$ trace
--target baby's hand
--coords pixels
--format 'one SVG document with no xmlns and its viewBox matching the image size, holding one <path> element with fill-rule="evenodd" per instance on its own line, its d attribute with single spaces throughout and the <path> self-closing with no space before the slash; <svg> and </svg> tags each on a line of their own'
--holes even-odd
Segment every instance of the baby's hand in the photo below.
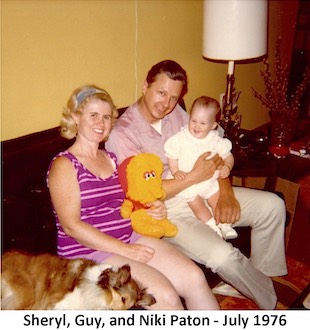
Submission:
<svg viewBox="0 0 310 330">
<path fill-rule="evenodd" d="M 185 172 L 181 171 L 176 171 L 173 176 L 175 176 L 173 177 L 177 180 L 180 180 L 181 181 L 186 179 L 187 175 Z"/>
<path fill-rule="evenodd" d="M 221 179 L 227 178 L 230 174 L 230 166 L 229 166 L 225 164 L 225 166 L 224 164 L 220 170 L 219 177 L 219 178 L 223 178 Z"/>
</svg>

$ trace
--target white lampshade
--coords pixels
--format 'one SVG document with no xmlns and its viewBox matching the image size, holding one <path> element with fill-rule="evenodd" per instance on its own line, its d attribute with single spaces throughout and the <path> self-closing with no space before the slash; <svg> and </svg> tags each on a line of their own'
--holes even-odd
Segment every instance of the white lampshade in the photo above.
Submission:
<svg viewBox="0 0 310 330">
<path fill-rule="evenodd" d="M 257 58 L 267 54 L 267 23 L 268 5 L 267 0 L 204 0 L 204 7 L 203 36 L 203 56 L 208 59 L 215 60 L 219 60 L 234 61 Z"/>
</svg>

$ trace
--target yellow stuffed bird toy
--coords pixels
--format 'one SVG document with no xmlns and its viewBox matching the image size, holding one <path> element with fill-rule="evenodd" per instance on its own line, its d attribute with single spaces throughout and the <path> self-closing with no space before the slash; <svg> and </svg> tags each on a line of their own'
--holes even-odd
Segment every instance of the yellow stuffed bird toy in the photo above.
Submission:
<svg viewBox="0 0 310 330">
<path fill-rule="evenodd" d="M 121 214 L 123 218 L 130 218 L 132 223 L 133 230 L 138 233 L 148 236 L 159 238 L 164 236 L 169 237 L 174 237 L 178 231 L 176 226 L 167 219 L 156 220 L 147 214 L 147 204 L 157 200 L 162 200 L 165 198 L 166 194 L 162 187 L 162 180 L 161 176 L 163 171 L 163 164 L 159 157 L 153 154 L 147 153 L 143 153 L 128 158 L 121 163 L 118 169 L 119 179 L 122 187 L 126 194 L 126 198 L 123 203 L 121 209 Z"/>
</svg>

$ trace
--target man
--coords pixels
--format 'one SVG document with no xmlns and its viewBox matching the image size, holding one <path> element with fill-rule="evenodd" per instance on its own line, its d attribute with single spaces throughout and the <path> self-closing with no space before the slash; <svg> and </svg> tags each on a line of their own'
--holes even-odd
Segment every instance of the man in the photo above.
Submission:
<svg viewBox="0 0 310 330">
<path fill-rule="evenodd" d="M 187 203 L 175 195 L 187 187 L 212 177 L 214 171 L 222 165 L 222 161 L 217 155 L 210 159 L 206 159 L 208 153 L 202 155 L 197 161 L 194 167 L 185 180 L 166 179 L 169 170 L 163 146 L 167 139 L 188 123 L 188 114 L 176 103 L 183 97 L 187 90 L 187 76 L 183 68 L 176 62 L 169 60 L 158 63 L 151 68 L 143 85 L 142 96 L 136 103 L 129 107 L 116 123 L 106 144 L 106 149 L 115 152 L 120 162 L 130 156 L 144 152 L 154 153 L 160 157 L 164 164 L 163 182 L 167 195 L 166 205 L 169 219 L 176 224 L 179 230 L 177 237 L 167 239 L 189 257 L 217 272 L 226 283 L 230 284 L 245 296 L 253 300 L 261 309 L 274 309 L 277 300 L 272 281 L 269 277 L 285 275 L 287 271 L 284 246 L 285 206 L 283 200 L 273 193 L 243 188 L 231 187 L 229 178 L 220 180 L 220 195 L 214 216 L 217 222 L 230 223 L 234 226 L 248 226 L 252 227 L 251 242 L 251 256 L 249 260 L 242 253 L 217 235 L 213 230 L 195 218 Z M 228 290 L 234 289 L 226 284 L 221 288 Z"/>
</svg>

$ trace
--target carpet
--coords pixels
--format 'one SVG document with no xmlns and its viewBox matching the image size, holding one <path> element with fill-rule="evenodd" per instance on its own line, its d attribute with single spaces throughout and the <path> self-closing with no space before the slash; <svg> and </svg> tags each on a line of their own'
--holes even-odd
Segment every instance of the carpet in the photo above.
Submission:
<svg viewBox="0 0 310 330">
<path fill-rule="evenodd" d="M 278 302 L 275 310 L 285 310 L 289 308 L 295 301 L 301 293 L 307 286 L 310 282 L 310 266 L 295 259 L 287 256 L 288 275 L 280 277 L 273 278 L 274 285 L 278 298 Z M 215 295 L 219 302 L 221 310 L 259 310 L 258 306 L 252 301 L 246 298 L 241 299 L 239 298 Z"/>
</svg>

